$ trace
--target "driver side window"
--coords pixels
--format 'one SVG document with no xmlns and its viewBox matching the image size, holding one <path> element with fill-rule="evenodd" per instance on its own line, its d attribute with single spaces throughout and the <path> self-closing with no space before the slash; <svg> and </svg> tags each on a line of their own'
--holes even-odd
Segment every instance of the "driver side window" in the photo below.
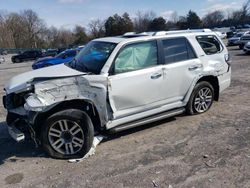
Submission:
<svg viewBox="0 0 250 188">
<path fill-rule="evenodd" d="M 156 41 L 147 41 L 149 42 L 145 42 L 130 44 L 123 48 L 119 53 L 116 59 L 115 60 L 115 66 L 114 70 L 115 74 L 123 73 L 142 69 L 157 65 L 158 61 L 157 45 Z"/>
</svg>

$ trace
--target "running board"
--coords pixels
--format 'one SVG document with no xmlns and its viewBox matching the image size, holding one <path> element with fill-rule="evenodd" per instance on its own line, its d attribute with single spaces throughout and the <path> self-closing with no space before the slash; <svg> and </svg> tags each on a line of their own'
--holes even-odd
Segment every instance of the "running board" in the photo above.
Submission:
<svg viewBox="0 0 250 188">
<path fill-rule="evenodd" d="M 163 113 L 157 114 L 153 116 L 151 116 L 138 120 L 121 125 L 120 125 L 109 130 L 109 132 L 114 133 L 126 130 L 132 128 L 140 126 L 146 124 L 150 123 L 164 119 L 175 116 L 181 114 L 183 114 L 185 112 L 185 108 L 179 108 L 177 109 L 171 110 Z"/>
</svg>

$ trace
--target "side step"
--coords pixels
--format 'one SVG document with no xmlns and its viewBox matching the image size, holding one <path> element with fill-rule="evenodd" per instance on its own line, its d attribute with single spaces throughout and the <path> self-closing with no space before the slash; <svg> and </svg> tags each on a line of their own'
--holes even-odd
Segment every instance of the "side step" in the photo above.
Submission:
<svg viewBox="0 0 250 188">
<path fill-rule="evenodd" d="M 168 111 L 163 113 L 157 114 L 153 116 L 151 116 L 138 120 L 121 125 L 120 125 L 109 130 L 109 132 L 114 133 L 126 130 L 132 128 L 140 126 L 146 124 L 150 123 L 164 119 L 175 116 L 181 114 L 185 112 L 185 108 L 183 107 L 184 108 L 180 108 Z"/>
</svg>

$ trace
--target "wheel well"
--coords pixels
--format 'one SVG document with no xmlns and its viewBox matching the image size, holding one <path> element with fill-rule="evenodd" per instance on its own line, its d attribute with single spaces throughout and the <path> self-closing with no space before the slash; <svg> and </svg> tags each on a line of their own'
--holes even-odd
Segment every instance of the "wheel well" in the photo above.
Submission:
<svg viewBox="0 0 250 188">
<path fill-rule="evenodd" d="M 76 109 L 81 110 L 87 113 L 91 119 L 93 124 L 94 128 L 95 131 L 99 131 L 102 130 L 101 123 L 98 112 L 95 106 L 91 103 L 87 101 L 81 100 L 72 100 L 70 101 L 66 101 L 62 102 L 55 106 L 51 109 L 50 110 L 43 113 L 41 113 L 36 117 L 35 121 L 34 126 L 37 136 L 38 137 L 40 137 L 41 127 L 43 126 L 41 126 L 45 121 L 47 118 L 53 114 L 62 110 L 71 109 Z"/>
<path fill-rule="evenodd" d="M 205 76 L 201 78 L 200 78 L 197 83 L 201 82 L 202 81 L 206 81 L 208 82 L 213 86 L 214 90 L 214 100 L 217 101 L 219 100 L 219 85 L 218 78 L 214 76 Z"/>
</svg>

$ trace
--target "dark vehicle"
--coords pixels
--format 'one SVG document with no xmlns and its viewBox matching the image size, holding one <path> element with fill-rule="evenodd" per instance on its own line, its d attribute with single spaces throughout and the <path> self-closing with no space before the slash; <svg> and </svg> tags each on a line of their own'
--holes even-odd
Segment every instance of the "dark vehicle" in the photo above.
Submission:
<svg viewBox="0 0 250 188">
<path fill-rule="evenodd" d="M 18 55 L 11 56 L 13 57 L 11 59 L 13 63 L 19 63 L 25 61 L 34 60 L 43 56 L 41 51 L 37 50 L 28 50 L 30 51 L 26 51 Z"/>
<path fill-rule="evenodd" d="M 233 31 L 230 31 L 226 33 L 227 37 L 227 38 L 231 38 L 237 33 Z"/>
<path fill-rule="evenodd" d="M 58 54 L 58 50 L 56 49 L 48 49 L 44 54 L 45 57 L 52 56 L 53 57 L 57 55 Z"/>
<path fill-rule="evenodd" d="M 68 49 L 66 48 L 58 48 L 57 51 L 58 54 Z"/>
</svg>

